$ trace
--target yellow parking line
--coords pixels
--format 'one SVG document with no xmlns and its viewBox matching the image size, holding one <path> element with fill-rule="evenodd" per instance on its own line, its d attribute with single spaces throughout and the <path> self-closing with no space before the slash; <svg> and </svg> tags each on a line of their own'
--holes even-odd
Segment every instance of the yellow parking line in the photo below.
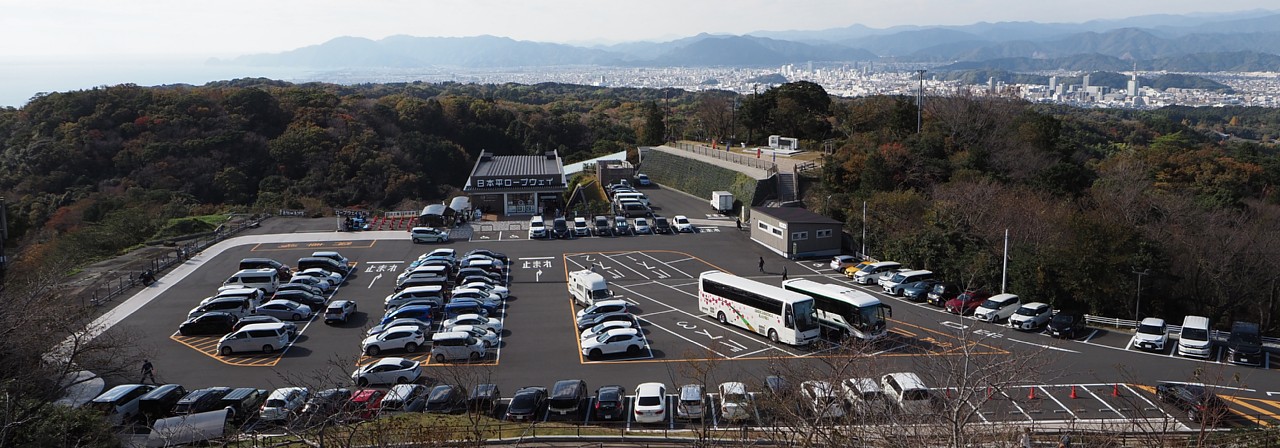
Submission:
<svg viewBox="0 0 1280 448">
<path fill-rule="evenodd" d="M 1248 403 L 1237 397 L 1224 395 L 1219 395 L 1220 398 L 1251 410 L 1263 415 L 1276 419 L 1280 419 L 1279 415 Z M 1260 425 L 1268 427 L 1272 425 L 1259 417 L 1246 414 L 1237 410 L 1228 408 L 1233 412 L 1247 420 L 1251 420 Z"/>
<path fill-rule="evenodd" d="M 277 352 L 270 355 L 248 356 L 234 355 L 227 357 L 223 357 L 218 354 L 217 345 L 218 338 L 207 336 L 182 336 L 175 333 L 169 337 L 175 341 L 224 364 L 237 366 L 266 367 L 274 366 L 278 363 L 282 356 L 283 351 Z"/>
</svg>

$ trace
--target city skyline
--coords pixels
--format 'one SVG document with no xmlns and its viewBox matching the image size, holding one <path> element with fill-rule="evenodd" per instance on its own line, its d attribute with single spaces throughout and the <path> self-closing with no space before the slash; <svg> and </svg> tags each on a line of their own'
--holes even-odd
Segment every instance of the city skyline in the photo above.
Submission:
<svg viewBox="0 0 1280 448">
<path fill-rule="evenodd" d="M 816 30 L 862 25 L 870 27 L 966 25 L 981 22 L 1030 21 L 1045 23 L 1070 23 L 1117 19 L 1154 14 L 1214 14 L 1272 8 L 1276 5 L 1259 0 L 1221 0 L 1210 6 L 1191 0 L 1133 0 L 1119 3 L 1100 0 L 1078 0 L 1065 5 L 1015 0 L 905 0 L 891 4 L 862 0 L 759 0 L 682 2 L 658 0 L 637 8 L 584 0 L 550 0 L 535 2 L 446 0 L 422 2 L 392 0 L 364 2 L 307 1 L 291 0 L 260 2 L 233 0 L 217 3 L 217 7 L 149 0 L 114 3 L 68 0 L 32 3 L 2 0 L 6 13 L 0 17 L 0 39 L 12 43 L 0 49 L 0 58 L 56 58 L 61 57 L 162 56 L 209 57 L 286 51 L 346 36 L 379 39 L 394 35 L 454 37 L 492 35 L 524 40 L 585 45 L 640 41 L 665 41 L 702 33 L 745 34 L 762 31 Z"/>
</svg>

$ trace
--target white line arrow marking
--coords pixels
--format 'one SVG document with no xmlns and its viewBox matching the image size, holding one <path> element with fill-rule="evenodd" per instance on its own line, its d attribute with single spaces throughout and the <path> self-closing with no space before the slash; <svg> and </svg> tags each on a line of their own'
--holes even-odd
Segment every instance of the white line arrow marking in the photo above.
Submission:
<svg viewBox="0 0 1280 448">
<path fill-rule="evenodd" d="M 371 289 L 374 283 L 384 275 L 381 273 L 379 273 L 371 280 L 367 289 Z"/>
<path fill-rule="evenodd" d="M 542 275 L 543 271 L 540 269 L 536 271 L 535 282 L 540 282 L 540 276 Z"/>
</svg>

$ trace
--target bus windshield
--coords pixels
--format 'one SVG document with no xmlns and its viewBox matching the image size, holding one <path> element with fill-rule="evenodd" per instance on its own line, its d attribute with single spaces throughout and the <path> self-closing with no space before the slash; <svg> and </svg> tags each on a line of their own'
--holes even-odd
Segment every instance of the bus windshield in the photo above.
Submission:
<svg viewBox="0 0 1280 448">
<path fill-rule="evenodd" d="M 884 325 L 885 319 L 885 306 L 871 306 L 857 309 L 857 314 L 853 316 L 848 316 L 850 323 L 860 330 L 869 330 L 878 328 Z"/>
<path fill-rule="evenodd" d="M 814 309 L 814 302 L 811 300 L 797 302 L 793 305 L 795 317 L 796 331 L 803 332 L 813 330 L 818 328 L 816 313 Z"/>
</svg>

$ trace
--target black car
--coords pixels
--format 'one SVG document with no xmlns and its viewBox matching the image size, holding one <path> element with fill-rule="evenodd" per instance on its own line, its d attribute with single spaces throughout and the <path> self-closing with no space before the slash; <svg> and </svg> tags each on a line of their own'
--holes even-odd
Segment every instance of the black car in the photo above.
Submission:
<svg viewBox="0 0 1280 448">
<path fill-rule="evenodd" d="M 594 410 L 596 418 L 602 420 L 623 420 L 625 411 L 625 387 L 618 385 L 609 385 L 600 388 L 597 390 Z"/>
<path fill-rule="evenodd" d="M 613 227 L 609 220 L 606 216 L 596 216 L 593 218 L 594 224 L 594 228 L 593 233 L 597 236 L 613 236 Z"/>
<path fill-rule="evenodd" d="M 617 236 L 634 234 L 631 225 L 626 217 L 621 215 L 615 215 L 614 218 L 613 234 Z"/>
<path fill-rule="evenodd" d="M 1264 357 L 1258 323 L 1235 321 L 1228 340 L 1228 361 L 1237 364 L 1260 366 Z"/>
<path fill-rule="evenodd" d="M 185 321 L 180 325 L 178 330 L 180 334 L 185 336 L 198 335 L 224 335 L 233 331 L 239 319 L 235 316 L 231 314 L 223 312 L 209 312 Z"/>
<path fill-rule="evenodd" d="M 1045 329 L 1044 333 L 1057 338 L 1076 338 L 1086 328 L 1083 314 L 1077 311 L 1059 311 L 1052 316 Z"/>
<path fill-rule="evenodd" d="M 284 291 L 297 290 L 313 294 L 322 296 L 325 294 L 323 290 L 315 286 L 303 283 L 296 283 L 291 282 L 287 283 L 281 283 L 276 292 Z"/>
<path fill-rule="evenodd" d="M 548 399 L 548 413 L 554 413 L 560 415 L 568 415 L 572 414 L 576 415 L 580 410 L 580 404 L 587 399 L 588 389 L 585 381 L 577 379 L 557 381 L 553 386 Z"/>
<path fill-rule="evenodd" d="M 471 412 L 475 412 L 487 415 L 493 413 L 496 407 L 497 403 L 501 398 L 501 394 L 500 390 L 496 384 L 488 383 L 476 385 L 472 390 L 468 400 L 468 408 Z"/>
<path fill-rule="evenodd" d="M 478 267 L 474 267 L 472 268 L 465 268 L 458 270 L 455 276 L 456 279 L 462 279 L 459 284 L 468 283 L 470 282 L 464 280 L 468 277 L 483 277 L 487 278 L 489 282 L 494 282 L 495 285 L 503 285 L 503 276 Z"/>
<path fill-rule="evenodd" d="M 486 249 L 474 249 L 463 254 L 463 258 L 473 255 L 484 255 L 498 260 L 503 262 L 504 264 L 508 264 L 509 259 L 507 255 L 503 253 L 493 251 Z"/>
<path fill-rule="evenodd" d="M 520 389 L 514 394 L 508 406 L 504 419 L 510 421 L 531 421 L 537 419 L 537 414 L 546 407 L 547 391 L 545 387 L 529 386 Z"/>
<path fill-rule="evenodd" d="M 932 289 L 928 291 L 926 300 L 929 304 L 940 307 L 944 306 L 946 302 L 958 296 L 963 290 L 953 283 L 945 282 L 941 282 L 934 284 Z"/>
<path fill-rule="evenodd" d="M 174 405 L 189 392 L 182 386 L 177 384 L 166 384 L 157 387 L 139 398 L 138 404 L 139 410 L 139 415 L 143 416 L 147 422 L 170 416 Z"/>
<path fill-rule="evenodd" d="M 572 232 L 565 218 L 555 218 L 551 227 L 551 238 L 568 239 L 572 238 Z"/>
<path fill-rule="evenodd" d="M 1223 400 L 1202 386 L 1189 384 L 1161 382 L 1157 384 L 1156 394 L 1159 401 L 1172 404 L 1180 409 L 1185 410 L 1189 419 L 1193 421 L 1210 425 L 1215 425 L 1221 422 L 1229 413 L 1227 405 Z"/>
<path fill-rule="evenodd" d="M 272 300 L 282 299 L 309 306 L 313 310 L 323 310 L 328 299 L 322 295 L 318 295 L 308 292 L 300 290 L 286 290 L 284 291 L 278 291 L 272 296 Z"/>
<path fill-rule="evenodd" d="M 353 394 L 350 389 L 342 388 L 333 388 L 319 391 L 310 397 L 306 402 L 301 412 L 304 417 L 309 420 L 316 421 L 315 418 L 329 418 L 341 413 L 348 404 Z"/>
<path fill-rule="evenodd" d="M 242 422 L 247 420 L 254 415 L 265 400 L 269 394 L 269 390 L 248 387 L 234 389 L 225 395 L 218 403 L 218 407 L 228 409 L 228 419 L 234 422 Z"/>
<path fill-rule="evenodd" d="M 924 280 L 922 281 L 914 282 L 906 285 L 902 288 L 903 298 L 915 302 L 924 302 L 927 298 L 927 294 L 939 282 L 934 280 Z"/>
<path fill-rule="evenodd" d="M 210 388 L 193 390 L 176 402 L 171 412 L 175 415 L 187 415 L 210 411 L 215 409 L 219 409 L 218 405 L 220 400 L 233 389 L 229 387 L 214 387 Z"/>
<path fill-rule="evenodd" d="M 673 229 L 668 219 L 661 216 L 654 216 L 652 220 L 652 232 L 655 234 L 673 234 Z"/>
<path fill-rule="evenodd" d="M 259 323 L 283 323 L 291 339 L 297 336 L 298 329 L 295 323 L 283 321 L 273 316 L 261 315 L 250 315 L 240 319 L 233 328 L 232 331 L 237 330 L 247 325 Z"/>
<path fill-rule="evenodd" d="M 425 407 L 423 411 L 429 413 L 449 414 L 462 411 L 466 409 L 467 401 L 466 391 L 460 386 L 454 385 L 436 385 L 429 393 Z"/>
</svg>

